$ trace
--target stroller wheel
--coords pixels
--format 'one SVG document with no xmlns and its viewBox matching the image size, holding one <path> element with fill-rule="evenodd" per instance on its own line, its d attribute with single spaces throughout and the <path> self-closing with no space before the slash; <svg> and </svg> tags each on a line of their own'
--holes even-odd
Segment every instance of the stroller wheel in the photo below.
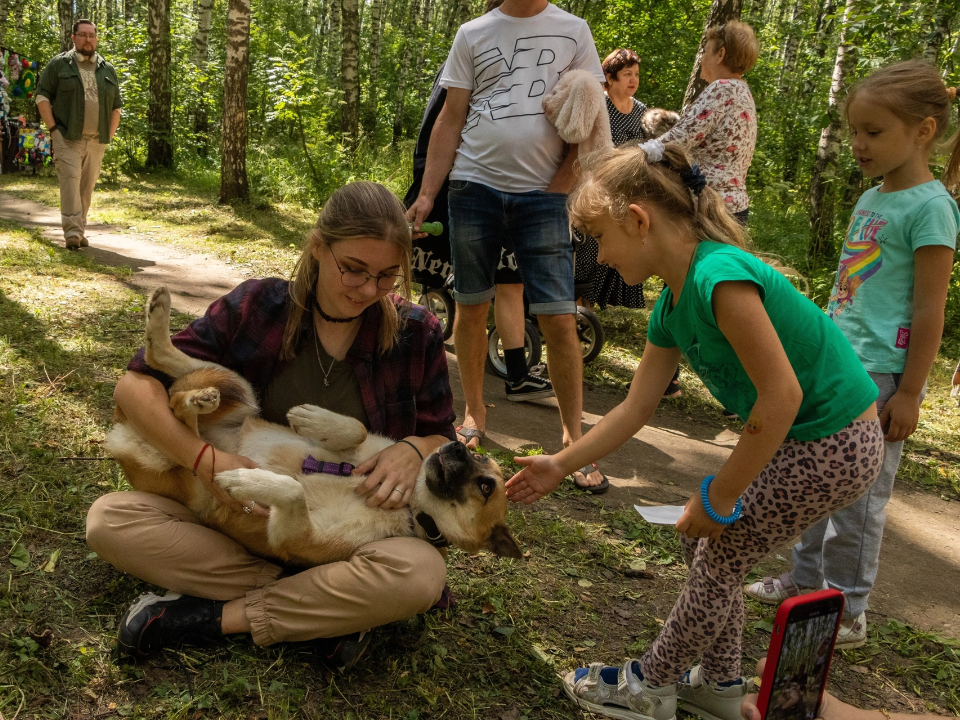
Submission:
<svg viewBox="0 0 960 720">
<path fill-rule="evenodd" d="M 488 344 L 487 365 L 496 375 L 502 378 L 507 378 L 507 370 L 503 352 L 503 348 L 497 328 L 493 327 L 488 332 Z M 542 352 L 542 339 L 539 331 L 533 322 L 528 319 L 525 322 L 525 334 L 524 341 L 525 357 L 528 370 L 540 363 Z"/>
<path fill-rule="evenodd" d="M 444 341 L 449 340 L 453 333 L 456 305 L 447 288 L 429 288 L 420 296 L 418 303 L 427 309 L 439 319 L 442 328 Z"/>
<path fill-rule="evenodd" d="M 584 363 L 589 363 L 599 356 L 605 341 L 604 331 L 598 319 L 592 309 L 578 305 L 576 317 L 577 332 L 582 348 Z"/>
</svg>

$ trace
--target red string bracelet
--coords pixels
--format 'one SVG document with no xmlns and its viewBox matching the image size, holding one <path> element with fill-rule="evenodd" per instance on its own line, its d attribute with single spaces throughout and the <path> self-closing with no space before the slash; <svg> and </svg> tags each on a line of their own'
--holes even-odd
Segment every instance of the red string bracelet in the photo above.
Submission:
<svg viewBox="0 0 960 720">
<path fill-rule="evenodd" d="M 211 482 L 215 474 L 215 448 L 210 443 L 206 443 L 199 453 L 193 467 L 193 475 L 197 477 L 197 470 L 204 454 L 209 447 L 212 455 L 211 474 Z"/>
</svg>

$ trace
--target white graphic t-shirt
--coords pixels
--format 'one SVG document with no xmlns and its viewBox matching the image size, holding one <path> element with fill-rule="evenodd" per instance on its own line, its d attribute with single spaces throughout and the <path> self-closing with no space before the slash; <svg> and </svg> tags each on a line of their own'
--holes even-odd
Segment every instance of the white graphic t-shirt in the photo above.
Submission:
<svg viewBox="0 0 960 720">
<path fill-rule="evenodd" d="M 914 253 L 920 246 L 941 245 L 955 249 L 960 220 L 957 204 L 939 181 L 933 180 L 908 189 L 894 192 L 881 192 L 882 186 L 869 189 L 861 197 L 850 219 L 833 292 L 827 309 L 828 313 L 850 342 L 867 371 L 880 373 L 901 373 L 904 369 L 912 324 L 915 277 Z"/>
<path fill-rule="evenodd" d="M 469 109 L 451 179 L 479 182 L 503 192 L 519 193 L 546 189 L 563 160 L 563 143 L 546 117 L 541 105 L 544 96 L 550 92 L 564 72 L 571 69 L 585 69 L 603 83 L 604 75 L 590 30 L 585 21 L 550 4 L 536 16 L 525 18 L 507 16 L 497 9 L 461 26 L 452 45 L 440 82 L 443 87 L 467 89 L 472 92 Z"/>
</svg>

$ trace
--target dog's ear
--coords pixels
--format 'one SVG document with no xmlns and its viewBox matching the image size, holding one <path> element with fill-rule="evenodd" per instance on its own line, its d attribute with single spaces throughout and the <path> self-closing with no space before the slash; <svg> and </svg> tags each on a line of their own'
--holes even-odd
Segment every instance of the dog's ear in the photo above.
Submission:
<svg viewBox="0 0 960 720">
<path fill-rule="evenodd" d="M 494 526 L 492 531 L 486 543 L 486 547 L 495 554 L 501 557 L 517 558 L 518 559 L 522 557 L 522 553 L 519 547 L 506 524 L 501 523 Z"/>
</svg>

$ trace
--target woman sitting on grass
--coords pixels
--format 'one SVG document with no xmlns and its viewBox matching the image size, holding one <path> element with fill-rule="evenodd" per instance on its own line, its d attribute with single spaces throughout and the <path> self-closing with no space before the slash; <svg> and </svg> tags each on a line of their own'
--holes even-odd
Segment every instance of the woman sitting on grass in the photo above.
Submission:
<svg viewBox="0 0 960 720">
<path fill-rule="evenodd" d="M 637 284 L 657 274 L 667 284 L 650 316 L 646 346 L 627 398 L 580 439 L 556 455 L 515 458 L 525 468 L 506 484 L 509 498 L 529 504 L 555 489 L 570 471 L 618 449 L 649 421 L 682 354 L 722 405 L 748 419 L 737 446 L 715 476 L 706 477 L 678 522 L 690 576 L 661 632 L 641 660 L 628 660 L 619 668 L 597 663 L 570 672 L 563 681 L 566 693 L 589 712 L 634 720 L 673 720 L 679 699 L 685 709 L 703 717 L 737 720 L 750 684 L 741 677 L 741 646 L 744 618 L 741 581 L 762 557 L 837 508 L 852 502 L 872 485 L 880 466 L 883 440 L 875 403 L 877 390 L 841 332 L 816 305 L 797 291 L 783 275 L 745 250 L 743 231 L 679 145 L 667 144 L 661 158 L 636 148 L 614 150 L 589 167 L 568 201 L 571 221 L 598 240 L 600 261 L 618 269 L 626 282 Z"/>
<path fill-rule="evenodd" d="M 206 314 L 174 337 L 173 344 L 191 357 L 218 363 L 243 375 L 259 393 L 263 418 L 284 425 L 288 409 L 307 402 L 360 420 L 369 430 L 399 441 L 355 469 L 355 474 L 371 474 L 356 490 L 369 495 L 367 505 L 390 509 L 407 505 L 425 456 L 454 437 L 452 399 L 440 325 L 433 315 L 409 302 L 411 236 L 401 203 L 382 185 L 357 181 L 338 190 L 328 199 L 289 282 L 278 278 L 247 281 L 211 305 Z M 394 537 L 365 545 L 350 559 L 295 572 L 253 555 L 235 541 L 201 524 L 186 507 L 172 500 L 144 492 L 117 492 L 98 498 L 87 515 L 87 543 L 105 560 L 122 571 L 173 592 L 165 597 L 149 594 L 134 602 L 121 621 L 118 640 L 122 652 L 140 660 L 165 647 L 192 640 L 217 640 L 230 633 L 250 633 L 256 645 L 327 638 L 317 648 L 333 665 L 346 666 L 356 662 L 369 640 L 368 629 L 427 611 L 442 595 L 446 565 L 437 550 L 421 539 Z M 204 442 L 171 414 L 166 387 L 171 379 L 146 365 L 142 348 L 115 389 L 115 403 L 138 433 L 170 458 L 195 471 L 220 503 L 238 512 L 267 514 L 268 510 L 230 498 L 212 479 L 214 454 L 203 453 Z M 249 458 L 216 451 L 217 471 L 256 466 Z M 399 285 L 403 297 L 390 293 Z"/>
</svg>

